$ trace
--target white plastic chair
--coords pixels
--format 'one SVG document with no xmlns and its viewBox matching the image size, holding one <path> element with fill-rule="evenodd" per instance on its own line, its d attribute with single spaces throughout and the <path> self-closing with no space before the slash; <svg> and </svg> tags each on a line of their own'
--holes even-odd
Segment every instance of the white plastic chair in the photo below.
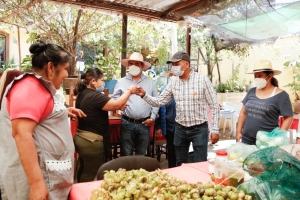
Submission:
<svg viewBox="0 0 300 200">
<path fill-rule="evenodd" d="M 225 133 L 226 125 L 227 127 L 227 122 L 230 122 L 230 131 L 232 136 L 235 136 L 236 132 L 236 123 L 238 122 L 239 114 L 241 110 L 243 104 L 242 103 L 224 102 L 223 103 L 223 109 L 224 107 L 223 114 L 221 110 L 221 117 L 225 118 L 224 119 L 223 129 L 223 133 Z M 230 112 L 231 111 L 233 112 Z"/>
</svg>

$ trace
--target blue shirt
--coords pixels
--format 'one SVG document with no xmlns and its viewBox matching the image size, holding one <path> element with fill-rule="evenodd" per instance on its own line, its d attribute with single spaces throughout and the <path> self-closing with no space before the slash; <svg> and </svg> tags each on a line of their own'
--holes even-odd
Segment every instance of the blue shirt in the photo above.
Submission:
<svg viewBox="0 0 300 200">
<path fill-rule="evenodd" d="M 134 94 L 135 95 L 131 95 L 128 101 L 129 106 L 123 111 L 122 110 L 122 114 L 134 119 L 139 119 L 146 118 L 150 116 L 151 118 L 156 119 L 158 112 L 159 108 L 157 107 L 153 107 L 150 105 L 143 99 L 139 96 Z M 142 87 L 146 92 L 152 96 L 158 96 L 156 86 L 154 81 L 148 77 L 142 74 L 140 80 L 137 82 L 134 81 L 131 75 L 128 75 L 118 80 L 114 89 L 114 91 L 112 97 L 113 99 L 117 99 L 119 97 L 128 89 L 130 85 L 134 84 L 134 85 Z"/>
<path fill-rule="evenodd" d="M 155 128 L 157 129 L 161 129 L 164 136 L 166 136 L 167 131 L 174 132 L 176 123 L 175 119 L 176 115 L 176 104 L 174 98 L 173 98 L 165 105 L 160 107 L 159 112 L 159 117 L 156 119 L 155 124 Z"/>
</svg>

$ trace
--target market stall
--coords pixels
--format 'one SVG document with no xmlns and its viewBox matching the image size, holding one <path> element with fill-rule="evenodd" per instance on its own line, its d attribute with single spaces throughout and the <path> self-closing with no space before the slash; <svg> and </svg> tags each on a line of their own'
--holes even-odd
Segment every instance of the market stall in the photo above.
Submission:
<svg viewBox="0 0 300 200">
<path fill-rule="evenodd" d="M 198 182 L 207 183 L 211 181 L 209 170 L 208 168 L 209 164 L 208 162 L 201 162 L 197 163 L 183 164 L 182 166 L 168 169 L 161 170 L 164 172 L 169 173 L 178 178 L 186 181 L 189 183 L 196 183 Z M 69 200 L 83 200 L 90 199 L 91 194 L 93 190 L 97 189 L 103 182 L 103 180 L 99 180 L 101 181 L 95 181 L 91 182 L 74 184 L 70 192 Z"/>
</svg>

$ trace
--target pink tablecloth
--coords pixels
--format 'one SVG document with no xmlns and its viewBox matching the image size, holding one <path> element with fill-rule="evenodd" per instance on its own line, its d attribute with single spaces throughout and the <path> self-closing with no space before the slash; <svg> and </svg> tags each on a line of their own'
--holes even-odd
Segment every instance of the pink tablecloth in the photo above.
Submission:
<svg viewBox="0 0 300 200">
<path fill-rule="evenodd" d="M 198 162 L 200 163 L 183 164 L 182 166 L 174 168 L 167 169 L 161 170 L 164 172 L 172 174 L 174 176 L 179 178 L 179 179 L 187 181 L 189 183 L 195 183 L 199 182 L 206 183 L 211 181 L 210 176 L 208 169 L 208 162 Z M 102 181 L 93 181 L 95 182 L 91 182 L 74 184 L 71 189 L 70 193 L 69 200 L 89 200 L 90 198 L 91 192 L 99 186 L 101 185 Z"/>
</svg>

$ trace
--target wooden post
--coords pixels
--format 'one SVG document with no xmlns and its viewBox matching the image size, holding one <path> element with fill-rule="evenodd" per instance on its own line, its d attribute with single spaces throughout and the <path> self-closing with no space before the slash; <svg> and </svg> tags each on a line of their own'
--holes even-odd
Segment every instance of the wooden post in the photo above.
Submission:
<svg viewBox="0 0 300 200">
<path fill-rule="evenodd" d="M 191 58 L 191 34 L 190 36 L 191 31 L 191 27 L 187 27 L 186 38 L 186 53 L 190 55 Z"/>
<path fill-rule="evenodd" d="M 19 56 L 18 54 L 19 58 L 19 67 L 21 67 L 22 60 L 21 55 L 21 49 L 20 45 L 21 47 L 20 40 L 20 28 L 21 27 L 17 26 L 18 34 L 18 50 Z"/>
<path fill-rule="evenodd" d="M 124 14 L 123 13 L 122 28 L 122 52 L 121 59 L 126 59 L 127 47 L 127 28 L 128 16 Z M 126 75 L 126 67 L 122 65 L 121 72 L 121 77 L 127 76 Z"/>
</svg>

